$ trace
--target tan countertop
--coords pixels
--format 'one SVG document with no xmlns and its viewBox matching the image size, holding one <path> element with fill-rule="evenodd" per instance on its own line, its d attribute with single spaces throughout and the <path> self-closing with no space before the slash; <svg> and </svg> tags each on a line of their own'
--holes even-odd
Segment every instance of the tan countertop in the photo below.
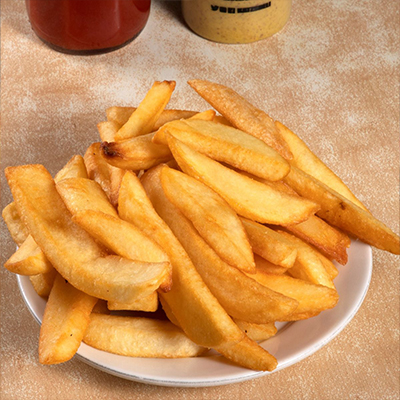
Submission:
<svg viewBox="0 0 400 400">
<path fill-rule="evenodd" d="M 207 41 L 193 34 L 182 22 L 179 1 L 154 1 L 150 19 L 144 31 L 132 44 L 118 51 L 101 56 L 81 57 L 59 54 L 45 47 L 31 31 L 22 0 L 3 0 L 1 4 L 2 21 L 1 144 L 2 171 L 6 166 L 41 162 L 53 173 L 57 172 L 73 154 L 82 154 L 90 143 L 97 140 L 96 124 L 105 119 L 105 109 L 112 105 L 137 105 L 154 80 L 176 80 L 178 86 L 169 106 L 177 108 L 206 109 L 206 104 L 185 84 L 188 79 L 206 79 L 230 86 L 297 133 L 348 185 L 373 214 L 398 233 L 399 229 L 399 16 L 400 4 L 390 0 L 380 2 L 330 1 L 294 1 L 291 18 L 286 28 L 274 37 L 249 45 L 222 45 Z M 399 399 L 399 258 L 379 250 L 373 250 L 373 275 L 369 291 L 357 315 L 336 338 L 316 353 L 299 363 L 272 375 L 228 386 L 205 388 L 167 388 L 136 383 L 109 375 L 74 359 L 64 364 L 50 367 L 39 365 L 37 354 L 39 327 L 23 303 L 14 275 L 1 268 L 1 399 L 108 399 L 337 399 Z M 2 221 L 1 229 L 2 265 L 15 248 Z M 12 200 L 2 172 L 2 208 Z"/>
</svg>

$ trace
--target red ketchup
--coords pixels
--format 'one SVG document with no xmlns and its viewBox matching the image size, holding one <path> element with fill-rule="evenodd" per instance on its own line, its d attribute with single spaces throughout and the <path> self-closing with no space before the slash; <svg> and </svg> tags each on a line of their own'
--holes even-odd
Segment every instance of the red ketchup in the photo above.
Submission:
<svg viewBox="0 0 400 400">
<path fill-rule="evenodd" d="M 117 49 L 132 41 L 143 29 L 148 19 L 151 0 L 26 0 L 26 5 L 32 28 L 39 38 L 53 48 L 62 52 L 77 54 L 97 54 Z"/>
</svg>

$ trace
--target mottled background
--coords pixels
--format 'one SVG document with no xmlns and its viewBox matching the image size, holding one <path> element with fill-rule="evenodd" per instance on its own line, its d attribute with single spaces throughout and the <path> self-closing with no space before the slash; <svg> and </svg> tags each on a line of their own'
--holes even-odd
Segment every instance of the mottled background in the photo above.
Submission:
<svg viewBox="0 0 400 400">
<path fill-rule="evenodd" d="M 83 154 L 87 146 L 97 138 L 96 123 L 105 119 L 105 109 L 112 105 L 137 105 L 154 80 L 177 80 L 177 87 L 169 107 L 203 110 L 208 106 L 185 84 L 188 79 L 203 78 L 231 86 L 261 108 L 296 132 L 348 185 L 375 215 L 395 231 L 399 232 L 399 3 L 391 0 L 376 2 L 368 0 L 324 0 L 294 1 L 291 18 L 285 29 L 270 39 L 247 45 L 221 45 L 199 38 L 187 28 L 181 18 L 179 1 L 154 1 L 150 19 L 144 31 L 132 44 L 116 52 L 100 56 L 80 57 L 59 54 L 45 47 L 34 35 L 28 22 L 23 0 L 2 0 L 1 51 L 1 157 L 2 167 L 27 163 L 42 163 L 53 173 L 59 170 L 73 154 Z M 317 353 L 297 364 L 273 375 L 225 387 L 186 389 L 149 386 L 119 379 L 94 369 L 75 359 L 63 365 L 48 367 L 39 365 L 37 351 L 39 328 L 24 305 L 14 275 L 1 268 L 1 399 L 178 399 L 399 399 L 399 258 L 374 249 L 374 269 L 370 289 L 359 312 L 341 334 Z M 15 249 L 5 227 L 1 224 L 2 264 Z M 11 197 L 2 172 L 2 207 L 10 202 Z"/>
</svg>

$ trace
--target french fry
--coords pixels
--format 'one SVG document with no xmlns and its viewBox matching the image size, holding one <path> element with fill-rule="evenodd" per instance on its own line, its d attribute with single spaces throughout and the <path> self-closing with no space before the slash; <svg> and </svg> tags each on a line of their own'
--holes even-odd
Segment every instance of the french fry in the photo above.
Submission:
<svg viewBox="0 0 400 400">
<path fill-rule="evenodd" d="M 58 182 L 64 179 L 72 177 L 83 178 L 88 178 L 87 172 L 84 160 L 82 156 L 78 155 L 72 157 L 62 169 L 55 175 L 54 180 Z"/>
<path fill-rule="evenodd" d="M 356 198 L 356 197 L 338 176 L 323 163 L 309 148 L 297 135 L 284 125 L 278 121 L 274 121 L 279 131 L 288 145 L 293 155 L 293 159 L 291 160 L 291 164 L 302 170 L 306 173 L 312 176 L 340 194 L 347 199 L 363 209 L 368 211 L 364 204 Z"/>
<path fill-rule="evenodd" d="M 90 323 L 83 339 L 86 344 L 101 350 L 116 354 L 133 357 L 181 358 L 184 357 L 196 357 L 203 353 L 206 349 L 193 343 L 181 330 L 170 322 L 147 318 L 140 318 L 93 313 L 90 317 Z"/>
<path fill-rule="evenodd" d="M 254 254 L 254 258 L 256 266 L 256 274 L 258 270 L 259 271 L 262 271 L 266 273 L 280 275 L 278 274 L 283 274 L 287 272 L 288 268 L 284 267 L 274 264 L 267 260 L 257 254 Z"/>
<path fill-rule="evenodd" d="M 96 210 L 113 216 L 117 216 L 117 212 L 110 202 L 107 196 L 98 183 L 90 179 L 84 178 L 68 178 L 56 183 L 57 190 L 71 214 L 75 214 L 78 212 L 85 210 Z"/>
<path fill-rule="evenodd" d="M 109 200 L 114 207 L 117 207 L 118 193 L 122 178 L 125 170 L 113 166 L 108 163 L 107 162 L 102 155 L 101 147 L 101 143 L 93 143 L 87 150 L 85 153 L 84 158 L 85 165 L 88 173 L 88 177 L 100 184 L 101 187 L 106 194 Z"/>
<path fill-rule="evenodd" d="M 190 80 L 188 83 L 195 91 L 209 103 L 235 127 L 244 131 L 262 140 L 287 159 L 291 159 L 292 155 L 288 146 L 280 134 L 273 121 L 266 113 L 258 109 L 232 89 L 222 85 L 203 80 Z"/>
<path fill-rule="evenodd" d="M 157 311 L 159 302 L 158 299 L 158 294 L 156 291 L 151 294 L 143 298 L 140 298 L 130 303 L 122 303 L 108 301 L 107 305 L 109 310 L 121 310 L 138 311 L 153 312 Z"/>
<path fill-rule="evenodd" d="M 295 167 L 292 167 L 290 172 L 284 179 L 292 188 L 302 196 L 318 203 L 321 207 L 317 214 L 323 219 L 368 244 L 380 249 L 388 251 L 394 254 L 400 254 L 400 237 L 389 228 L 366 211 L 362 209 L 321 182 Z"/>
<path fill-rule="evenodd" d="M 4 265 L 5 268 L 14 273 L 21 275 L 33 275 L 42 274 L 50 272 L 53 268 L 51 264 L 33 239 L 30 234 L 13 255 L 8 259 Z"/>
<path fill-rule="evenodd" d="M 85 332 L 89 324 L 91 311 L 96 303 L 97 299 L 82 292 L 75 288 L 63 279 L 62 275 L 58 275 L 55 280 L 48 299 L 45 310 L 40 331 L 39 346 L 39 360 L 41 364 L 58 364 L 69 360 L 74 356 L 80 345 Z"/>
<path fill-rule="evenodd" d="M 288 274 L 296 278 L 305 280 L 315 284 L 326 286 L 330 288 L 335 289 L 330 272 L 328 272 L 317 251 L 309 245 L 298 238 L 284 231 L 277 231 L 282 235 L 291 243 L 297 247 L 297 257 L 293 266 L 287 270 Z"/>
<path fill-rule="evenodd" d="M 185 173 L 198 179 L 215 191 L 240 215 L 259 222 L 284 225 L 301 222 L 317 211 L 319 207 L 316 203 L 294 196 L 287 195 L 240 174 L 228 168 L 204 155 L 193 150 L 169 134 L 168 143 L 176 161 Z"/>
<path fill-rule="evenodd" d="M 166 196 L 192 223 L 202 237 L 224 261 L 241 270 L 248 272 L 255 272 L 255 267 L 252 249 L 240 219 L 230 206 L 215 192 L 199 181 L 181 172 L 169 168 L 165 166 L 161 170 L 160 179 Z"/>
<path fill-rule="evenodd" d="M 193 118 L 186 120 L 174 121 L 165 125 L 157 131 L 152 141 L 161 144 L 167 144 L 166 132 L 167 132 L 193 149 L 206 155 L 215 160 L 229 164 L 235 167 L 249 172 L 257 176 L 273 181 L 279 180 L 286 176 L 289 171 L 290 167 L 287 161 L 263 141 L 240 130 L 211 121 L 207 121 Z"/>
<path fill-rule="evenodd" d="M 303 240 L 316 247 L 322 252 L 331 258 L 334 259 L 343 265 L 347 263 L 348 258 L 347 253 L 347 249 L 350 245 L 351 241 L 348 235 L 332 226 L 317 216 L 312 214 L 308 219 L 297 224 L 290 224 L 285 226 L 285 229 Z M 272 182 L 256 177 L 252 177 L 255 179 L 277 190 L 290 195 L 298 195 L 293 189 L 282 181 Z"/>
<path fill-rule="evenodd" d="M 168 167 L 159 167 L 152 172 L 154 181 L 158 178 L 157 188 L 154 182 L 152 190 L 157 192 L 157 197 L 154 201 L 159 214 L 168 225 L 189 256 L 193 264 L 207 286 L 228 314 L 240 319 L 256 323 L 264 323 L 277 320 L 292 313 L 297 307 L 296 301 L 278 295 L 272 291 L 265 291 L 261 286 L 256 285 L 237 269 L 227 265 L 205 241 L 196 230 L 193 225 L 166 197 L 161 187 L 163 172 Z M 207 221 L 204 221 L 205 229 L 207 229 Z"/>
<path fill-rule="evenodd" d="M 72 217 L 73 221 L 82 227 L 93 237 L 116 254 L 128 259 L 148 262 L 165 263 L 166 267 L 164 273 L 164 277 L 160 285 L 160 289 L 164 291 L 170 290 L 172 284 L 171 277 L 171 268 L 167 254 L 164 250 L 134 225 L 121 219 L 118 217 L 94 210 L 84 210 L 78 212 Z"/>
<path fill-rule="evenodd" d="M 104 252 L 84 230 L 72 222 L 70 214 L 57 191 L 52 177 L 42 165 L 26 165 L 17 167 L 8 167 L 5 172 L 19 214 L 36 242 L 59 273 L 76 288 L 94 297 L 112 301 L 129 302 L 149 294 L 159 287 L 166 267 L 165 263 L 148 263 L 136 262 L 115 256 L 104 257 Z"/>
<path fill-rule="evenodd" d="M 248 276 L 250 277 L 268 288 L 289 297 L 297 300 L 299 304 L 294 313 L 287 318 L 287 321 L 293 321 L 304 318 L 306 314 L 315 314 L 328 309 L 332 308 L 337 304 L 339 297 L 336 290 L 328 287 L 311 283 L 301 279 L 297 279 L 287 275 L 274 275 L 258 271 L 256 274 Z"/>
<path fill-rule="evenodd" d="M 29 277 L 31 283 L 34 288 L 34 289 L 39 296 L 46 298 L 49 296 L 52 287 L 56 276 L 58 274 L 56 270 L 53 268 L 50 272 L 42 274 L 34 275 Z"/>
<path fill-rule="evenodd" d="M 243 332 L 232 321 L 209 290 L 195 269 L 187 254 L 166 224 L 158 215 L 148 197 L 151 193 L 150 174 L 146 177 L 144 182 L 147 187 L 148 196 L 136 176 L 128 171 L 125 175 L 121 186 L 119 202 L 119 212 L 121 217 L 135 224 L 157 242 L 167 252 L 173 267 L 173 288 L 167 293 L 160 293 L 160 296 L 171 309 L 174 316 L 188 337 L 196 343 L 205 347 L 212 347 L 230 359 L 245 367 L 260 370 L 273 370 L 276 366 L 276 359 L 254 342 L 247 338 Z"/>
<path fill-rule="evenodd" d="M 165 124 L 171 121 L 181 119 L 186 119 L 191 117 L 198 113 L 197 111 L 182 110 L 172 109 L 164 109 L 160 115 L 154 126 L 154 131 L 155 131 Z M 110 107 L 106 110 L 107 120 L 111 122 L 115 123 L 120 127 L 126 123 L 129 119 L 132 114 L 137 108 L 135 107 L 122 107 L 114 106 Z"/>
<path fill-rule="evenodd" d="M 153 131 L 157 120 L 169 101 L 176 84 L 175 81 L 164 81 L 162 82 L 155 82 L 135 111 L 131 115 L 128 120 L 118 131 L 115 135 L 115 140 L 120 141 L 147 134 Z"/>
<path fill-rule="evenodd" d="M 5 207 L 2 212 L 2 216 L 7 226 L 9 232 L 13 240 L 18 246 L 22 245 L 29 235 L 29 231 L 28 230 L 22 221 L 16 207 L 14 201 Z"/>
<path fill-rule="evenodd" d="M 102 154 L 107 162 L 115 167 L 131 170 L 137 170 L 148 169 L 163 162 L 171 160 L 172 158 L 171 152 L 167 146 L 153 143 L 152 140 L 154 133 L 150 133 L 120 142 L 103 142 L 101 145 Z"/>
<path fill-rule="evenodd" d="M 262 324 L 257 324 L 244 321 L 234 318 L 234 321 L 243 332 L 250 338 L 255 341 L 263 341 L 268 339 L 273 336 L 277 333 L 277 329 L 273 322 Z"/>
<path fill-rule="evenodd" d="M 98 122 L 97 127 L 101 141 L 104 142 L 114 142 L 116 134 L 121 126 L 117 122 L 111 121 L 103 121 L 99 123 Z"/>
<path fill-rule="evenodd" d="M 282 235 L 266 226 L 245 218 L 240 218 L 245 229 L 253 251 L 257 254 L 273 264 L 287 269 L 293 266 L 297 256 L 297 250 L 294 245 L 288 242 Z"/>
</svg>

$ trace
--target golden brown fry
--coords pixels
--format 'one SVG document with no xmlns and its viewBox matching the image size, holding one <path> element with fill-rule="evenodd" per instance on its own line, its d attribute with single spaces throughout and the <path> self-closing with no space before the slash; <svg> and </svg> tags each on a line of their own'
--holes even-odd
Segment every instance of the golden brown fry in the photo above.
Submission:
<svg viewBox="0 0 400 400">
<path fill-rule="evenodd" d="M 295 167 L 292 167 L 290 172 L 284 179 L 292 188 L 302 196 L 318 203 L 322 207 L 318 212 L 318 216 L 342 230 L 377 248 L 388 251 L 394 254 L 400 254 L 400 237 L 389 228 L 366 211 L 357 206 L 321 182 Z"/>
<path fill-rule="evenodd" d="M 248 337 L 255 341 L 263 341 L 268 339 L 273 336 L 277 333 L 277 329 L 273 322 L 262 324 L 257 324 L 244 321 L 234 318 L 234 321 L 243 332 L 245 332 Z"/>
<path fill-rule="evenodd" d="M 30 276 L 30 281 L 34 289 L 39 296 L 46 298 L 49 296 L 52 287 L 56 276 L 57 275 L 57 271 L 53 268 L 50 272 L 43 274 L 41 274 Z"/>
<path fill-rule="evenodd" d="M 49 272 L 54 269 L 51 264 L 33 239 L 30 234 L 23 243 L 12 256 L 8 259 L 4 265 L 5 268 L 14 273 L 21 275 L 31 275 L 44 274 Z"/>
<path fill-rule="evenodd" d="M 133 138 L 142 135 L 147 134 L 153 131 L 155 126 L 156 122 L 167 104 L 168 103 L 176 85 L 175 81 L 164 81 L 162 82 L 155 82 L 135 111 L 132 114 L 129 119 L 118 131 L 115 135 L 115 141 L 120 141 Z"/>
<path fill-rule="evenodd" d="M 293 159 L 291 160 L 291 164 L 302 170 L 325 184 L 329 187 L 337 192 L 350 201 L 367 211 L 366 207 L 362 204 L 338 176 L 325 165 L 308 147 L 297 135 L 284 125 L 278 121 L 275 121 L 276 126 L 288 145 L 293 155 Z"/>
<path fill-rule="evenodd" d="M 195 91 L 209 103 L 220 113 L 234 126 L 262 140 L 287 159 L 291 159 L 292 155 L 289 148 L 276 127 L 273 120 L 264 112 L 258 109 L 232 89 L 222 85 L 203 80 L 190 80 L 188 83 Z"/>
<path fill-rule="evenodd" d="M 196 120 L 213 121 L 216 115 L 216 113 L 214 110 L 210 109 L 205 111 L 197 113 L 194 115 L 188 118 L 189 122 L 191 120 Z"/>
<path fill-rule="evenodd" d="M 181 330 L 170 322 L 147 318 L 140 318 L 99 314 L 91 314 L 89 325 L 83 340 L 87 344 L 101 350 L 116 354 L 133 357 L 179 358 L 186 357 L 195 357 L 203 353 L 206 349 L 193 343 Z"/>
<path fill-rule="evenodd" d="M 109 142 L 114 142 L 116 134 L 119 129 L 121 125 L 113 121 L 103 121 L 99 123 L 98 122 L 97 127 L 101 141 L 104 142 L 104 141 Z"/>
<path fill-rule="evenodd" d="M 298 319 L 304 319 L 304 314 L 315 314 L 327 309 L 333 308 L 336 305 L 339 298 L 338 293 L 334 289 L 324 286 L 315 284 L 299 279 L 294 278 L 286 275 L 274 275 L 259 271 L 254 275 L 249 275 L 249 276 L 268 288 L 289 297 L 297 300 L 299 304 L 295 312 L 286 319 L 288 321 L 294 321 Z"/>
<path fill-rule="evenodd" d="M 190 118 L 199 112 L 195 111 L 184 110 L 168 109 L 164 109 L 156 122 L 154 126 L 154 131 L 160 128 L 164 124 L 174 120 Z M 136 109 L 136 107 L 122 107 L 114 106 L 110 107 L 106 110 L 107 120 L 116 123 L 119 127 L 125 124 L 129 119 L 129 118 Z"/>
<path fill-rule="evenodd" d="M 317 248 L 326 255 L 344 265 L 346 264 L 348 259 L 347 250 L 351 243 L 350 239 L 346 234 L 330 225 L 320 218 L 315 215 L 311 215 L 308 219 L 297 224 L 286 225 L 285 228 L 293 234 Z M 299 196 L 292 188 L 282 181 L 272 182 L 256 177 L 253 178 L 284 193 Z"/>
<path fill-rule="evenodd" d="M 104 257 L 104 252 L 84 230 L 72 222 L 70 214 L 57 191 L 52 177 L 42 165 L 27 165 L 18 167 L 7 167 L 6 175 L 18 212 L 35 240 L 52 264 L 65 279 L 78 289 L 92 296 L 112 301 L 129 302 L 149 294 L 160 285 L 165 268 L 165 263 L 146 263 L 136 262 L 115 256 Z"/>
<path fill-rule="evenodd" d="M 252 249 L 240 219 L 230 206 L 215 192 L 199 181 L 181 172 L 169 168 L 166 166 L 161 169 L 160 179 L 166 196 L 192 223 L 202 237 L 214 250 L 221 258 L 229 264 L 241 270 L 248 272 L 255 272 L 255 267 Z"/>
<path fill-rule="evenodd" d="M 284 231 L 280 231 L 278 232 L 297 248 L 297 257 L 294 265 L 286 272 L 290 275 L 296 278 L 305 280 L 315 284 L 326 286 L 335 290 L 331 275 L 326 269 L 319 255 L 318 251 L 300 239 Z"/>
<path fill-rule="evenodd" d="M 253 251 L 260 256 L 267 260 L 271 263 L 286 269 L 292 267 L 296 259 L 297 253 L 297 249 L 277 232 L 264 225 L 258 223 L 245 218 L 240 218 L 245 229 Z"/>
<path fill-rule="evenodd" d="M 84 160 L 87 170 L 89 178 L 99 183 L 112 205 L 115 207 L 117 206 L 118 196 L 119 189 L 125 170 L 113 166 L 108 163 L 107 162 L 102 155 L 101 147 L 101 143 L 93 143 L 87 150 L 84 156 Z"/>
<path fill-rule="evenodd" d="M 233 322 L 226 313 L 201 279 L 183 248 L 162 219 L 158 216 L 138 179 L 134 174 L 127 172 L 124 177 L 120 192 L 119 211 L 121 217 L 135 224 L 157 242 L 167 253 L 173 266 L 173 288 L 167 293 L 160 293 L 161 297 L 168 305 L 179 324 L 190 339 L 202 346 L 215 348 L 227 357 L 248 368 L 262 370 L 273 370 L 277 364 L 276 359 L 254 342 L 247 338 L 244 334 Z M 148 195 L 152 198 L 151 187 L 151 175 L 147 174 L 144 180 Z"/>
<path fill-rule="evenodd" d="M 189 120 L 174 121 L 165 125 L 157 131 L 152 141 L 161 144 L 167 144 L 166 134 L 168 133 L 189 146 L 193 149 L 206 155 L 215 160 L 226 163 L 234 167 L 264 178 L 273 181 L 279 180 L 286 176 L 290 168 L 288 162 L 273 149 L 267 145 L 261 140 L 237 129 L 211 121 L 207 121 L 193 118 Z"/>
<path fill-rule="evenodd" d="M 163 162 L 171 160 L 172 156 L 168 146 L 153 143 L 152 140 L 154 133 L 150 133 L 120 142 L 104 142 L 101 144 L 101 148 L 103 156 L 108 163 L 119 168 L 133 170 L 137 170 L 148 169 Z"/>
<path fill-rule="evenodd" d="M 64 179 L 72 177 L 83 178 L 88 178 L 87 172 L 84 160 L 82 156 L 78 155 L 72 157 L 64 167 L 55 175 L 54 180 L 58 182 Z"/>
<path fill-rule="evenodd" d="M 119 217 L 107 214 L 94 209 L 88 210 L 78 211 L 71 219 L 83 228 L 93 237 L 116 254 L 128 259 L 147 262 L 164 263 L 165 269 L 162 278 L 160 275 L 160 289 L 164 291 L 169 291 L 172 285 L 171 276 L 171 266 L 166 252 L 158 245 L 134 225 L 119 218 Z"/>
<path fill-rule="evenodd" d="M 294 196 L 287 195 L 238 173 L 230 169 L 202 154 L 195 151 L 170 135 L 167 135 L 169 146 L 176 160 L 183 171 L 204 183 L 223 197 L 232 208 L 241 216 L 264 223 L 279 224 L 291 224 L 301 222 L 317 211 L 319 207 L 316 203 Z"/>
<path fill-rule="evenodd" d="M 254 258 L 256 265 L 256 273 L 259 271 L 270 274 L 277 274 L 275 275 L 283 274 L 287 272 L 288 268 L 287 268 L 277 265 L 274 264 L 260 256 L 256 254 L 255 253 Z"/>
<path fill-rule="evenodd" d="M 78 212 L 85 210 L 96 210 L 113 216 L 117 216 L 117 212 L 116 210 L 109 201 L 107 196 L 98 183 L 90 179 L 82 178 L 68 178 L 56 183 L 57 190 L 71 214 L 75 214 Z"/>
<path fill-rule="evenodd" d="M 153 293 L 143 298 L 140 298 L 130 303 L 121 303 L 108 301 L 108 310 L 123 310 L 138 311 L 153 312 L 157 311 L 159 302 L 158 301 L 158 292 L 153 292 Z"/>
<path fill-rule="evenodd" d="M 89 324 L 91 311 L 96 303 L 97 299 L 78 290 L 63 279 L 61 275 L 58 275 L 55 280 L 48 299 L 43 318 L 40 332 L 39 347 L 39 360 L 41 364 L 55 364 L 64 362 L 69 360 L 74 356 L 80 345 L 86 329 Z"/>
<path fill-rule="evenodd" d="M 10 234 L 13 240 L 18 246 L 22 245 L 29 235 L 29 231 L 28 230 L 22 221 L 16 207 L 14 201 L 5 207 L 2 212 L 2 216 L 6 224 Z"/>
</svg>

